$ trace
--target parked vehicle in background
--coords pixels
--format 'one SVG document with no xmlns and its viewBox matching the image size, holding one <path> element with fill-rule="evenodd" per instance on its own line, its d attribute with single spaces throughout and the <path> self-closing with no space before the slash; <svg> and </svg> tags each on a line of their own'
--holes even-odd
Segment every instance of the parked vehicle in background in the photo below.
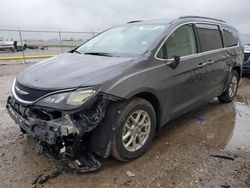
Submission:
<svg viewBox="0 0 250 188">
<path fill-rule="evenodd" d="M 79 168 L 89 166 L 92 170 L 99 167 L 98 163 L 89 162 L 86 166 L 86 158 L 81 158 L 87 155 L 93 162 L 93 156 L 89 157 L 89 152 L 104 157 L 111 155 L 115 158 L 122 161 L 132 160 L 140 156 L 148 149 L 156 131 L 172 119 L 177 117 L 195 108 L 214 97 L 218 97 L 220 102 L 227 103 L 232 101 L 237 91 L 239 81 L 242 73 L 243 49 L 240 43 L 237 30 L 233 27 L 221 20 L 210 18 L 194 16 L 188 16 L 173 20 L 133 21 L 107 30 L 91 39 L 71 52 L 57 56 L 34 65 L 19 74 L 13 84 L 12 94 L 7 101 L 7 109 L 10 115 L 20 127 L 23 133 L 30 135 L 36 139 L 39 153 L 48 153 L 62 159 L 71 158 Z"/>
<path fill-rule="evenodd" d="M 11 40 L 7 40 L 2 37 L 0 37 L 0 51 L 10 51 L 12 52 L 25 50 L 27 47 L 27 45 L 25 44 L 21 44 L 20 42 Z"/>
<path fill-rule="evenodd" d="M 3 37 L 0 37 L 0 50 L 4 51 L 7 50 L 14 52 L 15 50 L 15 48 L 14 41 L 4 39 Z"/>
<path fill-rule="evenodd" d="M 246 44 L 245 46 L 244 44 L 244 56 L 243 71 L 243 75 L 245 76 L 249 76 L 250 74 L 250 44 Z"/>
<path fill-rule="evenodd" d="M 249 59 L 250 55 L 250 34 L 241 34 L 241 42 L 244 47 L 244 56 L 243 71 L 243 76 L 249 76 L 250 74 L 250 57 Z"/>
</svg>

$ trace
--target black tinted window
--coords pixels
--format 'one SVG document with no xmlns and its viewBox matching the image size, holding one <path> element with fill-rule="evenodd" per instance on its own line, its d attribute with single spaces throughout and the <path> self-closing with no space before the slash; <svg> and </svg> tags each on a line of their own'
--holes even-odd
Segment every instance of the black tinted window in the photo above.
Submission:
<svg viewBox="0 0 250 188">
<path fill-rule="evenodd" d="M 165 59 L 169 59 L 174 57 L 175 56 L 184 56 L 196 53 L 197 51 L 195 38 L 193 29 L 192 25 L 184 25 L 175 30 L 169 37 L 160 50 L 157 56 L 157 57 Z"/>
<path fill-rule="evenodd" d="M 229 28 L 223 27 L 222 28 L 223 33 L 222 31 L 222 33 L 224 44 L 225 47 L 236 46 L 238 44 L 238 40 L 237 33 L 235 30 Z"/>
<path fill-rule="evenodd" d="M 215 25 L 203 24 L 196 24 L 200 41 L 201 49 L 202 52 L 216 49 L 221 48 L 223 47 L 222 42 L 221 36 L 220 34 L 219 27 Z"/>
</svg>

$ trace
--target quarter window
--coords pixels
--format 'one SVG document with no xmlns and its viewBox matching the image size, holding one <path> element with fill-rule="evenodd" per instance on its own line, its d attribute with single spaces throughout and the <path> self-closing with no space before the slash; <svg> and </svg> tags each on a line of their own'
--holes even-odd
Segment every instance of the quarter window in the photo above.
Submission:
<svg viewBox="0 0 250 188">
<path fill-rule="evenodd" d="M 236 46 L 238 44 L 238 40 L 237 33 L 235 30 L 229 29 L 231 28 L 222 27 L 222 32 L 223 30 L 222 34 L 225 48 L 226 47 Z"/>
<path fill-rule="evenodd" d="M 196 24 L 196 27 L 198 32 L 201 48 L 201 52 L 203 52 L 211 50 L 218 49 L 223 47 L 220 31 L 219 32 L 219 28 L 217 25 L 201 24 Z"/>
<path fill-rule="evenodd" d="M 174 31 L 166 41 L 159 51 L 157 55 L 158 58 L 167 59 L 173 58 L 175 56 L 184 56 L 193 54 L 197 53 L 197 50 L 195 37 L 192 25 L 190 24 L 188 24 L 180 27 Z"/>
</svg>

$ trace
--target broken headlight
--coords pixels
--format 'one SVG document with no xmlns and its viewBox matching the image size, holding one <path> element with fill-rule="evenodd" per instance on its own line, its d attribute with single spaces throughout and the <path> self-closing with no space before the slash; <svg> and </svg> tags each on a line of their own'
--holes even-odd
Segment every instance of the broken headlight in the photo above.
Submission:
<svg viewBox="0 0 250 188">
<path fill-rule="evenodd" d="M 98 90 L 92 89 L 81 88 L 74 91 L 58 93 L 42 98 L 42 99 L 35 103 L 35 105 L 54 108 L 65 110 L 69 110 L 74 109 L 81 106 L 82 105 L 91 98 L 96 95 L 97 91 Z"/>
</svg>

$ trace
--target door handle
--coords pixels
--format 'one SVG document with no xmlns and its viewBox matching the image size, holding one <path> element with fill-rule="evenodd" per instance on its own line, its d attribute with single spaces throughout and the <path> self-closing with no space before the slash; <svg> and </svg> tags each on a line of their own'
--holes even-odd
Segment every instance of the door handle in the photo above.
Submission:
<svg viewBox="0 0 250 188">
<path fill-rule="evenodd" d="M 210 65 L 214 63 L 216 61 L 210 60 L 208 60 L 207 64 Z"/>
<path fill-rule="evenodd" d="M 208 63 L 199 63 L 197 67 L 200 68 L 206 65 Z"/>
</svg>

